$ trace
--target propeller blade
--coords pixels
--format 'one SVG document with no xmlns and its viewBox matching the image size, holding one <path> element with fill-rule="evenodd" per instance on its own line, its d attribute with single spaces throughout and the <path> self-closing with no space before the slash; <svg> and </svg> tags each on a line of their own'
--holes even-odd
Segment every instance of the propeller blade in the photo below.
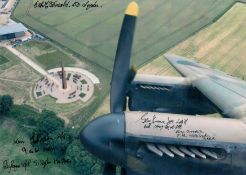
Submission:
<svg viewBox="0 0 246 175">
<path fill-rule="evenodd" d="M 103 175 L 116 175 L 116 166 L 112 164 L 108 163 L 106 163 L 104 164 Z"/>
<path fill-rule="evenodd" d="M 128 84 L 129 72 L 130 59 L 131 53 L 134 34 L 135 28 L 136 19 L 138 14 L 138 6 L 136 2 L 131 2 L 128 6 L 125 12 L 125 16 L 123 21 L 119 39 L 118 41 L 118 45 L 116 53 L 113 71 L 111 84 L 110 99 L 110 109 L 111 113 L 120 112 L 124 111 L 126 101 L 127 85 Z"/>
<path fill-rule="evenodd" d="M 132 66 L 131 67 L 129 71 L 128 80 L 129 83 L 132 82 L 135 77 L 137 73 L 137 71 L 136 67 Z"/>
</svg>

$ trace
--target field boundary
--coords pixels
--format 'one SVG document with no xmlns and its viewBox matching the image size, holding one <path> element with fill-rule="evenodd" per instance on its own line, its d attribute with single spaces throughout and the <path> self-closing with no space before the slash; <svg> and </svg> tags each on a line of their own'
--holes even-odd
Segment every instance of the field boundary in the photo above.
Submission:
<svg viewBox="0 0 246 175">
<path fill-rule="evenodd" d="M 183 35 L 186 37 L 181 37 L 181 40 L 176 41 L 175 39 L 168 47 L 162 50 L 158 48 L 154 54 L 153 52 L 153 56 L 149 58 L 143 60 L 143 63 L 139 62 L 138 63 L 137 67 L 140 68 L 152 61 L 154 59 L 166 52 L 168 50 L 176 45 L 181 42 L 194 35 L 201 30 L 212 24 L 216 21 L 228 11 L 237 1 L 231 1 L 233 2 L 228 2 L 228 4 L 222 9 L 214 16 L 209 17 L 209 20 L 207 20 L 207 24 L 203 25 L 199 24 L 198 23 L 194 24 L 194 32 L 191 31 L 191 33 L 186 31 L 186 35 Z M 100 62 L 103 62 L 103 58 L 108 56 L 95 49 L 91 49 L 90 47 L 87 56 L 83 55 L 83 53 L 79 52 L 78 51 L 79 48 L 72 48 L 72 49 L 68 47 L 62 43 L 51 38 L 37 29 L 35 29 L 28 25 L 25 22 L 23 23 L 30 27 L 33 31 L 36 31 L 42 34 L 48 38 L 49 40 L 67 50 L 77 56 L 81 61 L 85 61 L 91 64 L 106 70 L 110 73 L 112 73 L 111 67 L 111 63 L 109 66 L 101 65 Z M 75 42 L 74 44 L 79 43 L 85 45 L 79 41 L 68 36 L 61 31 L 57 31 L 56 29 L 53 30 L 58 32 L 59 35 L 64 35 L 64 37 L 68 37 L 68 39 Z M 95 52 L 96 56 L 95 56 L 97 60 L 93 61 L 91 58 L 87 57 L 90 52 Z M 26 9 L 26 16 L 32 20 L 36 19 L 37 18 L 32 18 L 29 13 L 29 9 Z M 47 24 L 43 24 L 42 21 L 39 21 L 40 25 L 46 25 Z M 11 16 L 16 20 L 20 21 L 13 15 Z M 108 62 L 109 62 L 113 59 L 107 59 L 109 60 L 104 60 Z M 102 58 L 100 58 L 100 55 L 102 55 Z M 86 50 L 87 46 L 85 46 Z M 198 28 L 195 27 L 198 26 Z"/>
<path fill-rule="evenodd" d="M 215 23 L 216 22 L 227 12 L 237 3 L 239 2 L 236 1 L 234 2 L 232 2 L 222 13 L 218 15 L 210 22 L 196 31 L 189 35 L 183 39 L 181 40 L 177 43 L 169 47 L 158 54 L 154 56 L 144 63 L 136 67 L 140 68 L 139 69 L 153 61 L 155 59 L 161 56 L 167 51 L 174 47 L 176 45 L 183 42 L 184 41 L 193 36 L 202 30 Z"/>
</svg>

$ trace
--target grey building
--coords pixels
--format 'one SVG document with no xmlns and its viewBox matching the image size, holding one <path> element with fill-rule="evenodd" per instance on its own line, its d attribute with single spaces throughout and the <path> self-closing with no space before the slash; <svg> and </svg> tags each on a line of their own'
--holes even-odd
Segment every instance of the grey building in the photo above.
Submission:
<svg viewBox="0 0 246 175">
<path fill-rule="evenodd" d="M 9 25 L 1 27 L 0 28 L 0 40 L 4 40 L 11 39 L 18 37 L 24 36 L 26 31 L 28 30 L 24 25 L 20 23 L 16 23 L 16 24 Z"/>
</svg>

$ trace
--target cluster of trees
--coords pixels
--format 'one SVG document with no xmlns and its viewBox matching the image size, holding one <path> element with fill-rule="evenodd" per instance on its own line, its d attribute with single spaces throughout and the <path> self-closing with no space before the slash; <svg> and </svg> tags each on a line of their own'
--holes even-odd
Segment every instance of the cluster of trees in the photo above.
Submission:
<svg viewBox="0 0 246 175">
<path fill-rule="evenodd" d="M 73 162 L 71 165 L 76 172 L 82 175 L 89 175 L 87 174 L 94 175 L 101 174 L 102 170 L 102 164 L 100 160 L 98 160 L 85 150 L 80 142 L 79 137 L 79 129 L 66 128 L 64 125 L 64 121 L 62 119 L 58 118 L 54 112 L 46 110 L 43 110 L 37 124 L 39 131 L 43 132 L 44 133 L 49 133 L 50 136 L 54 135 L 55 136 L 59 135 L 59 134 L 63 133 L 66 138 L 67 139 L 61 139 L 50 141 L 51 146 L 55 146 L 56 148 L 61 149 L 65 148 L 64 152 L 55 152 L 57 157 L 58 156 L 63 156 L 69 159 Z"/>
<path fill-rule="evenodd" d="M 58 158 L 63 157 L 71 160 L 72 164 L 68 165 L 77 173 L 83 175 L 87 175 L 89 174 L 94 175 L 101 174 L 102 170 L 102 162 L 94 157 L 84 149 L 79 139 L 79 134 L 80 130 L 75 128 L 74 129 L 66 127 L 64 121 L 60 118 L 52 111 L 44 110 L 40 113 L 35 109 L 29 106 L 23 105 L 14 105 L 12 96 L 5 95 L 0 97 L 0 115 L 2 114 L 7 117 L 13 118 L 14 119 L 24 126 L 29 126 L 23 130 L 26 134 L 30 136 L 34 133 L 42 133 L 47 136 L 48 135 L 54 138 L 62 133 L 67 139 L 59 139 L 51 140 L 46 143 L 42 143 L 34 146 L 40 146 L 40 147 L 49 145 L 57 148 L 57 150 L 62 149 L 65 151 L 61 152 L 62 151 L 55 152 L 49 152 Z"/>
<path fill-rule="evenodd" d="M 73 161 L 73 165 L 72 165 L 76 172 L 77 172 L 82 175 L 95 175 L 102 174 L 102 165 L 103 165 L 101 161 L 97 159 L 89 153 L 87 152 L 78 139 L 76 139 L 70 144 L 69 145 L 66 151 L 66 157 Z"/>
<path fill-rule="evenodd" d="M 13 105 L 13 98 L 11 96 L 7 95 L 2 95 L 4 96 L 0 96 L 0 114 L 7 114 L 11 109 Z"/>
<path fill-rule="evenodd" d="M 37 127 L 40 133 L 49 133 L 50 137 L 54 136 L 55 137 L 61 134 L 62 134 L 67 138 L 65 139 L 50 140 L 49 142 L 50 146 L 54 146 L 59 150 L 64 149 L 64 153 L 60 151 L 52 153 L 59 157 L 64 157 L 72 161 L 71 167 L 79 174 L 84 175 L 89 175 L 87 174 L 94 175 L 101 174 L 102 170 L 102 164 L 100 160 L 98 160 L 85 150 L 80 142 L 79 137 L 79 129 L 66 128 L 63 120 L 57 117 L 55 113 L 51 111 L 45 110 L 43 110 L 41 114 L 41 115 L 37 121 Z"/>
</svg>

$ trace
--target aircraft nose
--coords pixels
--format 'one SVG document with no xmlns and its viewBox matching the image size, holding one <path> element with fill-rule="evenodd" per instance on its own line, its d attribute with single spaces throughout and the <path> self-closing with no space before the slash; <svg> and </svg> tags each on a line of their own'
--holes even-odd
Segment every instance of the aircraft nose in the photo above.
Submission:
<svg viewBox="0 0 246 175">
<path fill-rule="evenodd" d="M 122 166 L 126 165 L 125 164 L 125 149 L 124 134 L 125 124 L 124 119 L 124 115 L 125 114 L 122 113 L 118 114 L 111 114 L 105 115 L 94 120 L 87 124 L 87 126 L 81 131 L 80 135 L 80 139 L 82 143 L 85 147 L 86 149 L 97 157 L 105 161 L 106 162 Z"/>
</svg>

